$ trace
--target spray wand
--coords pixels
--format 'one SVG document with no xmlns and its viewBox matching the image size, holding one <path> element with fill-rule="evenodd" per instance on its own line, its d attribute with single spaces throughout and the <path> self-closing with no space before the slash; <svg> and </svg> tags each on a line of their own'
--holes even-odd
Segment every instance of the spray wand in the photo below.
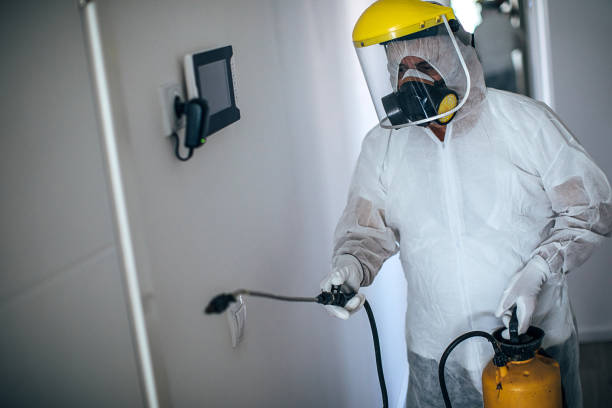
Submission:
<svg viewBox="0 0 612 408">
<path fill-rule="evenodd" d="M 331 305 L 343 307 L 356 293 L 344 293 L 338 285 L 332 287 L 330 292 L 323 292 L 315 297 L 291 297 L 244 289 L 240 289 L 230 293 L 223 293 L 216 296 L 211 300 L 204 310 L 205 314 L 218 314 L 222 313 L 228 308 L 231 303 L 236 302 L 238 296 L 244 296 L 259 297 L 281 301 L 318 303 L 324 305 Z M 383 408 L 388 408 L 388 398 L 382 365 L 380 347 L 377 329 L 373 313 L 367 299 L 364 305 L 369 321 L 372 334 L 375 352 L 378 377 L 383 401 Z"/>
</svg>

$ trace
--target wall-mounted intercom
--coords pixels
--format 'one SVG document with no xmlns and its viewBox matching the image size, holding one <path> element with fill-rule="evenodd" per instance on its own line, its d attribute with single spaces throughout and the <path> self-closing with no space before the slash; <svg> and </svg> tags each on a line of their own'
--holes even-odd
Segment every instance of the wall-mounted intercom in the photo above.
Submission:
<svg viewBox="0 0 612 408">
<path fill-rule="evenodd" d="M 236 105 L 234 72 L 232 68 L 233 54 L 232 46 L 227 46 L 220 48 L 186 55 L 184 59 L 184 67 L 187 93 L 189 98 L 202 98 L 208 101 L 210 112 L 209 135 L 235 122 L 240 119 L 240 111 Z"/>
<path fill-rule="evenodd" d="M 233 67 L 233 50 L 231 45 L 219 48 L 188 54 L 184 58 L 185 79 L 188 98 L 184 101 L 174 85 L 169 85 L 161 88 L 162 106 L 166 114 L 175 115 L 164 119 L 166 128 L 171 127 L 171 134 L 175 141 L 175 155 L 181 160 L 185 161 L 192 157 L 194 149 L 203 145 L 207 137 L 240 119 L 240 112 L 236 103 L 236 84 Z M 185 129 L 184 146 L 188 151 L 188 155 L 184 157 L 179 154 L 179 143 L 178 128 L 181 123 L 185 116 Z"/>
</svg>

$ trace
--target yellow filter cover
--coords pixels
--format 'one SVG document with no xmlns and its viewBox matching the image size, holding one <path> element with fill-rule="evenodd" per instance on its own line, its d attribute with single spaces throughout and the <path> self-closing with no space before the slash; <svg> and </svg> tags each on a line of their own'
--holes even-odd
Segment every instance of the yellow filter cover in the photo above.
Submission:
<svg viewBox="0 0 612 408">
<path fill-rule="evenodd" d="M 378 0 L 366 9 L 359 18 L 355 25 L 353 32 L 353 42 L 355 47 L 365 47 L 408 35 L 444 23 L 442 18 L 444 14 L 449 21 L 456 18 L 451 8 L 430 3 L 419 0 Z"/>
<path fill-rule="evenodd" d="M 458 102 L 457 96 L 453 94 L 449 94 L 444 97 L 440 103 L 437 114 L 441 114 L 447 112 L 451 110 L 457 106 Z M 450 121 L 455 114 L 452 114 L 441 118 L 437 120 L 444 124 Z"/>
</svg>

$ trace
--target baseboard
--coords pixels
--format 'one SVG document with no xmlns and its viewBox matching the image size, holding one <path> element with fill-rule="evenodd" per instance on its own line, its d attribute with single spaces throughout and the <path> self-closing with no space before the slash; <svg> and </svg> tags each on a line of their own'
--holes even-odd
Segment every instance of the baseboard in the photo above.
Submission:
<svg viewBox="0 0 612 408">
<path fill-rule="evenodd" d="M 612 326 L 598 326 L 594 327 L 580 328 L 579 331 L 579 339 L 580 343 L 588 343 L 597 342 L 612 341 Z"/>
</svg>

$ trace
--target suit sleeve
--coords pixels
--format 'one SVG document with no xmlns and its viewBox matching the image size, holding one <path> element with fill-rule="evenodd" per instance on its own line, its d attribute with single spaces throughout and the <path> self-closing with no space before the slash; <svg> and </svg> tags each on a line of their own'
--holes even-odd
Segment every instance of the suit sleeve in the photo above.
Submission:
<svg viewBox="0 0 612 408">
<path fill-rule="evenodd" d="M 543 186 L 550 200 L 554 216 L 551 231 L 534 251 L 534 256 L 539 255 L 547 262 L 551 273 L 566 273 L 583 264 L 604 237 L 609 237 L 612 227 L 612 205 L 610 184 L 604 173 L 594 162 L 585 150 L 553 112 L 545 108 L 547 119 L 539 131 L 538 138 L 541 144 L 541 177 Z"/>
<path fill-rule="evenodd" d="M 352 255 L 359 261 L 363 272 L 363 280 L 360 286 L 366 286 L 370 285 L 386 259 L 398 252 L 399 235 L 387 222 L 385 211 L 387 195 L 387 186 L 385 180 L 387 169 L 386 159 L 390 141 L 391 132 L 376 128 L 367 135 L 362 144 L 361 152 L 353 175 L 346 206 L 335 230 L 333 265 L 340 255 Z"/>
</svg>

